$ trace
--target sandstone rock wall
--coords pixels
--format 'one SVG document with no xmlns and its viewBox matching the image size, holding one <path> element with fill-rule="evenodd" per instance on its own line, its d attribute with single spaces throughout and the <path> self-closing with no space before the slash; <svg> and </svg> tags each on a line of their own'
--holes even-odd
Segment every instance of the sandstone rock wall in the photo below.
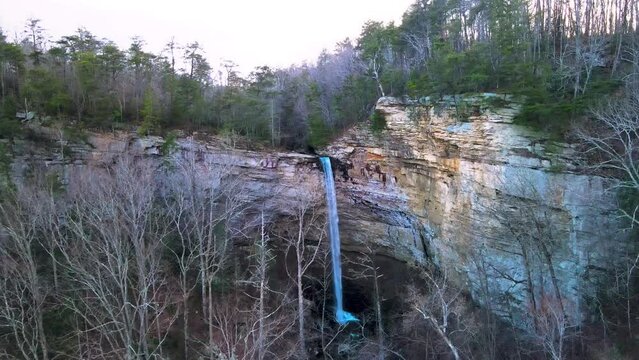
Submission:
<svg viewBox="0 0 639 360">
<path fill-rule="evenodd" d="M 142 161 L 154 161 L 160 170 L 161 162 L 176 163 L 189 156 L 194 157 L 198 165 L 196 168 L 199 176 L 215 178 L 216 172 L 223 171 L 235 179 L 241 179 L 241 196 L 247 201 L 255 205 L 251 211 L 258 207 L 275 216 L 286 215 L 290 206 L 283 205 L 295 200 L 305 187 L 321 186 L 318 157 L 305 154 L 267 151 L 249 151 L 226 146 L 220 139 L 210 138 L 196 140 L 191 137 L 181 137 L 177 139 L 170 156 L 161 156 L 164 140 L 160 137 L 139 137 L 130 133 L 92 133 L 83 141 L 65 141 L 60 145 L 57 134 L 49 128 L 36 128 L 38 140 L 17 141 L 13 146 L 12 177 L 16 183 L 21 183 L 33 176 L 56 175 L 64 185 L 76 171 L 86 166 L 103 167 L 113 164 L 122 156 L 132 156 Z M 306 183 L 313 180 L 313 184 Z"/>
<path fill-rule="evenodd" d="M 337 185 L 340 196 L 343 242 L 355 244 L 370 241 L 380 244 L 393 256 L 413 262 L 433 262 L 464 287 L 480 302 L 490 301 L 495 310 L 513 317 L 511 309 L 523 312 L 534 303 L 557 298 L 557 291 L 565 300 L 567 311 L 578 315 L 584 308 L 583 295 L 592 294 L 597 281 L 611 266 L 626 244 L 615 214 L 615 195 L 607 191 L 611 183 L 604 178 L 582 174 L 577 146 L 551 141 L 540 134 L 512 123 L 519 106 L 509 98 L 501 98 L 499 108 L 490 107 L 492 94 L 462 99 L 472 111 L 462 118 L 454 109 L 451 99 L 426 104 L 410 103 L 391 98 L 380 98 L 376 109 L 385 115 L 387 129 L 378 134 L 372 133 L 366 124 L 353 128 L 329 146 L 326 153 L 340 160 L 349 171 Z"/>
</svg>

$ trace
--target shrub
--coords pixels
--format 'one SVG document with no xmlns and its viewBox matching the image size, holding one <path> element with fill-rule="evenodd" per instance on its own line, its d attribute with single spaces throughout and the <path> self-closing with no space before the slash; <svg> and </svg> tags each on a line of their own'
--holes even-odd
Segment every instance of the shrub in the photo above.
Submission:
<svg viewBox="0 0 639 360">
<path fill-rule="evenodd" d="M 11 139 L 21 134 L 22 128 L 20 122 L 17 120 L 6 118 L 0 118 L 0 138 L 7 139 Z"/>
<path fill-rule="evenodd" d="M 470 117 L 472 113 L 472 109 L 468 102 L 463 100 L 458 100 L 456 96 L 454 97 L 455 101 L 455 106 L 457 121 L 464 122 L 468 122 Z"/>
<path fill-rule="evenodd" d="M 171 131 L 165 136 L 165 140 L 164 141 L 160 147 L 160 151 L 163 156 L 167 156 L 171 154 L 178 148 L 177 141 L 177 136 L 176 132 Z"/>
<path fill-rule="evenodd" d="M 332 135 L 331 129 L 327 126 L 321 118 L 317 116 L 312 116 L 309 121 L 309 137 L 308 144 L 314 148 L 320 148 L 326 146 L 329 142 Z"/>
<path fill-rule="evenodd" d="M 370 127 L 373 132 L 378 134 L 385 130 L 387 125 L 385 116 L 384 115 L 381 111 L 377 110 L 375 110 L 371 116 L 370 119 L 371 120 Z"/>
</svg>

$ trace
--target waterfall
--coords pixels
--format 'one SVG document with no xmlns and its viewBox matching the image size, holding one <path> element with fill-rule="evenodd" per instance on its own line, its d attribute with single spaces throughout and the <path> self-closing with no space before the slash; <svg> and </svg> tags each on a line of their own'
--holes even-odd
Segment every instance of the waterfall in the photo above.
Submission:
<svg viewBox="0 0 639 360">
<path fill-rule="evenodd" d="M 339 220 L 337 210 L 334 182 L 330 160 L 328 157 L 321 157 L 320 159 L 324 170 L 325 180 L 326 196 L 328 208 L 329 222 L 329 234 L 331 243 L 331 247 L 333 274 L 333 280 L 336 304 L 335 313 L 335 317 L 337 322 L 342 325 L 348 322 L 358 320 L 353 315 L 343 310 L 342 287 L 341 265 L 340 252 L 340 241 L 338 223 Z"/>
</svg>

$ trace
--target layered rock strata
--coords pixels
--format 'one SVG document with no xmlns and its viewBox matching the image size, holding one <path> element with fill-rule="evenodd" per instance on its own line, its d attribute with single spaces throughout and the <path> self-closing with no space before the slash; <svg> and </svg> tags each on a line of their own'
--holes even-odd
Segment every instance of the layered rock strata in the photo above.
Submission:
<svg viewBox="0 0 639 360">
<path fill-rule="evenodd" d="M 432 262 L 480 301 L 509 317 L 533 307 L 540 308 L 542 302 L 558 303 L 577 318 L 584 309 L 583 298 L 594 294 L 597 283 L 613 265 L 626 243 L 615 213 L 617 207 L 615 194 L 608 191 L 610 180 L 584 174 L 577 146 L 552 141 L 542 134 L 513 123 L 520 106 L 508 97 L 486 94 L 476 97 L 448 98 L 433 102 L 429 99 L 413 102 L 389 98 L 380 98 L 376 109 L 385 117 L 386 129 L 374 134 L 366 124 L 353 128 L 329 146 L 326 152 L 343 163 L 344 173 L 337 185 L 341 200 L 341 228 L 344 233 L 343 242 L 353 244 L 372 242 L 382 245 L 391 256 L 413 262 Z"/>
</svg>

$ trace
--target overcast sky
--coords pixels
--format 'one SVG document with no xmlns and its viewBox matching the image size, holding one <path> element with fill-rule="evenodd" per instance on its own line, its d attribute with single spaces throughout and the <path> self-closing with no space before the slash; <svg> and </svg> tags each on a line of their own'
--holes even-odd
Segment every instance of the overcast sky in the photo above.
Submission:
<svg viewBox="0 0 639 360">
<path fill-rule="evenodd" d="M 113 40 L 122 48 L 127 48 L 132 36 L 139 35 L 147 42 L 147 51 L 158 52 L 173 35 L 178 43 L 197 41 L 202 45 L 211 64 L 217 68 L 222 59 L 229 59 L 239 64 L 244 73 L 256 66 L 265 64 L 276 67 L 312 60 L 325 48 L 332 50 L 336 42 L 348 37 L 355 40 L 366 20 L 393 21 L 399 22 L 403 13 L 414 0 L 224 0 L 170 0 L 0 0 L 0 25 L 12 41 L 16 33 L 21 36 L 27 18 L 33 17 L 42 19 L 42 25 L 53 39 L 73 33 L 78 27 L 85 27 L 95 35 Z"/>
</svg>

